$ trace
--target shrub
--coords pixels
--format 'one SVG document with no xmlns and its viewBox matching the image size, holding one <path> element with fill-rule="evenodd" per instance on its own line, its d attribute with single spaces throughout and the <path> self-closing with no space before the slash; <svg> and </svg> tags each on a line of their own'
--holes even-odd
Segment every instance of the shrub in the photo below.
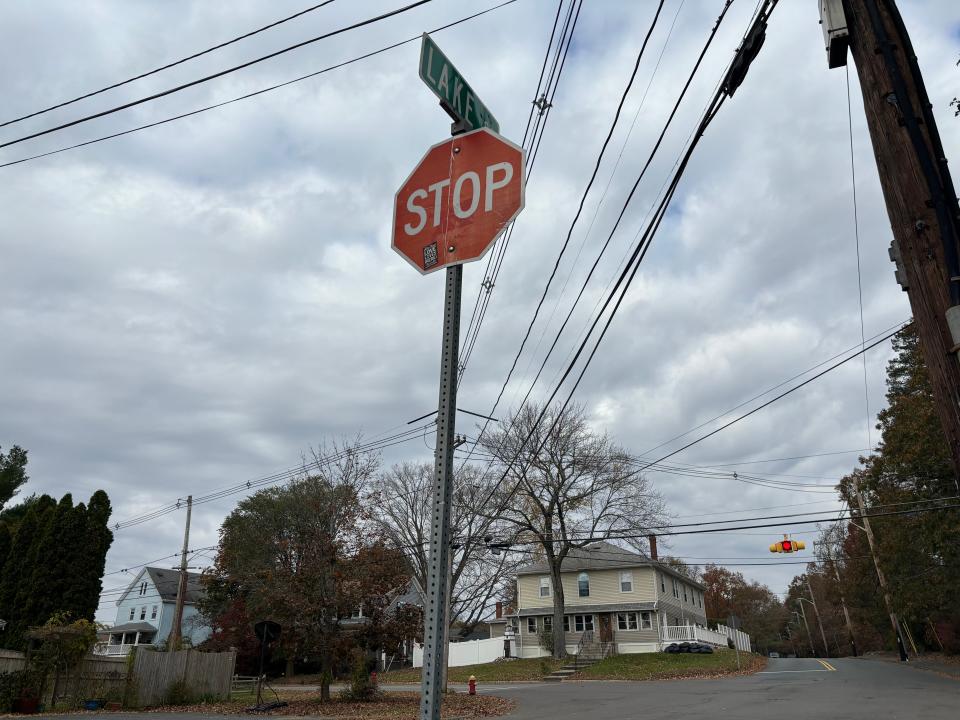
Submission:
<svg viewBox="0 0 960 720">
<path fill-rule="evenodd" d="M 554 655 L 554 638 L 552 630 L 541 629 L 538 633 L 538 640 L 541 648 L 547 651 L 550 655 Z"/>
<path fill-rule="evenodd" d="M 164 700 L 164 704 L 174 706 L 191 704 L 196 700 L 195 695 L 185 680 L 178 680 L 169 686 Z"/>
<path fill-rule="evenodd" d="M 21 697 L 38 697 L 42 678 L 33 670 L 24 669 L 7 673 L 0 674 L 0 713 L 11 712 L 14 701 Z"/>
<path fill-rule="evenodd" d="M 346 700 L 366 702 L 374 700 L 378 694 L 377 688 L 371 681 L 367 658 L 361 650 L 357 649 L 353 652 L 352 668 L 349 688 L 344 690 L 342 694 Z"/>
</svg>

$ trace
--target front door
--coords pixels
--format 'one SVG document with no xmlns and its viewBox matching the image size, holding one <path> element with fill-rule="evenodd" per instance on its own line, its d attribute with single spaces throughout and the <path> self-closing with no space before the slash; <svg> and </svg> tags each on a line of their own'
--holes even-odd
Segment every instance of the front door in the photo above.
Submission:
<svg viewBox="0 0 960 720">
<path fill-rule="evenodd" d="M 599 616 L 600 642 L 607 643 L 612 642 L 613 639 L 612 634 L 612 628 L 611 617 L 609 613 L 604 613 Z"/>
</svg>

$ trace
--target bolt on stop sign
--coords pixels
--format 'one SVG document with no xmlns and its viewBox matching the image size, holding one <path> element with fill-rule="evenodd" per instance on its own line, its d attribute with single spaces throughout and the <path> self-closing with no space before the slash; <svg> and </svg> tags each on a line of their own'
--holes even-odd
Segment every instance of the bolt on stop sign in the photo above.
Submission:
<svg viewBox="0 0 960 720">
<path fill-rule="evenodd" d="M 445 267 L 480 259 L 524 205 L 524 150 L 485 127 L 449 139 L 430 148 L 395 196 L 392 247 L 423 274 Z"/>
</svg>

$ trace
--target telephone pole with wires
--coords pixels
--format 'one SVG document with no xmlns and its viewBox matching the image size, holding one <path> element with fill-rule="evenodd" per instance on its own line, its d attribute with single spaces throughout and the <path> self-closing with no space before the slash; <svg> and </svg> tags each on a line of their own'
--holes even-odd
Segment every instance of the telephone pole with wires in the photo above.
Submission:
<svg viewBox="0 0 960 720">
<path fill-rule="evenodd" d="M 182 635 L 181 631 L 183 612 L 187 589 L 187 558 L 189 543 L 189 537 L 193 499 L 191 494 L 187 499 L 187 509 L 179 575 L 179 579 L 173 623 L 170 636 L 169 646 L 171 650 L 179 650 L 182 642 Z"/>
<path fill-rule="evenodd" d="M 896 263 L 896 276 L 909 298 L 940 419 L 952 456 L 955 474 L 960 476 L 960 365 L 957 354 L 960 349 L 960 209 L 937 126 L 912 44 L 895 0 L 818 0 L 829 68 L 846 67 L 848 47 L 858 72 L 866 117 L 893 236 L 889 257 Z"/>
</svg>

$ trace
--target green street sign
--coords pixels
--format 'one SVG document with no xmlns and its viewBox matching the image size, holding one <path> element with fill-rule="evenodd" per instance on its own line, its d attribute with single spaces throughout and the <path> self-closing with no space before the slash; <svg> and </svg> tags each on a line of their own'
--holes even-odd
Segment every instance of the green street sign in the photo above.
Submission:
<svg viewBox="0 0 960 720">
<path fill-rule="evenodd" d="M 462 120 L 468 125 L 470 130 L 486 127 L 499 134 L 499 124 L 491 112 L 480 100 L 455 67 L 428 35 L 424 32 L 422 39 L 419 74 L 423 81 L 440 100 L 443 107 L 455 120 Z"/>
</svg>

